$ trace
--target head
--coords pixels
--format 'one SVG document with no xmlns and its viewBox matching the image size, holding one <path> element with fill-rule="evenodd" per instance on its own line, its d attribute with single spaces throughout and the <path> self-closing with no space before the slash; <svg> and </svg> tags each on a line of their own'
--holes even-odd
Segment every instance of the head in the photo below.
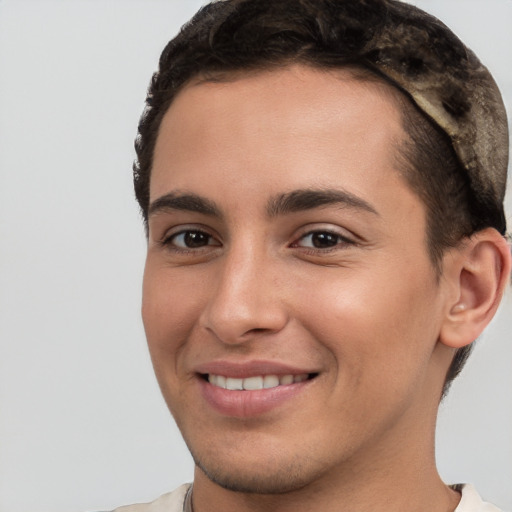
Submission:
<svg viewBox="0 0 512 512">
<path fill-rule="evenodd" d="M 149 203 L 149 189 L 155 144 L 162 119 L 178 93 L 193 80 L 224 81 L 240 75 L 301 64 L 324 70 L 350 68 L 359 81 L 391 84 L 396 89 L 404 130 L 410 135 L 397 149 L 401 170 L 406 181 L 424 203 L 427 211 L 427 250 L 439 278 L 440 262 L 445 250 L 482 229 L 493 227 L 504 236 L 506 229 L 503 202 L 508 151 L 508 135 L 504 107 L 492 78 L 475 57 L 442 23 L 412 6 L 394 1 L 377 0 L 358 2 L 304 0 L 254 1 L 233 0 L 213 2 L 202 9 L 165 48 L 160 59 L 159 71 L 153 76 L 136 143 L 137 157 L 134 167 L 135 192 L 146 223 Z M 458 350 L 446 377 L 445 391 L 461 370 L 472 348 L 469 344 Z"/>
<path fill-rule="evenodd" d="M 457 373 L 470 345 L 494 314 L 510 267 L 510 255 L 501 234 L 504 230 L 502 203 L 506 144 L 486 152 L 488 138 L 502 138 L 503 107 L 494 83 L 478 62 L 439 22 L 399 2 L 298 1 L 220 1 L 205 7 L 163 52 L 158 73 L 153 77 L 137 140 L 136 191 L 148 228 L 148 252 L 144 284 L 143 317 L 154 367 L 164 395 L 202 474 L 227 489 L 261 493 L 282 493 L 336 475 L 371 468 L 379 475 L 406 467 L 420 452 L 432 454 L 435 417 L 445 383 Z M 451 70 L 442 84 L 445 69 L 424 39 L 435 38 L 439 54 L 447 57 Z M 482 100 L 482 88 L 461 87 L 475 74 L 489 96 Z M 495 121 L 496 132 L 489 135 L 490 119 Z"/>
<path fill-rule="evenodd" d="M 135 188 L 148 228 L 149 243 L 144 286 L 143 316 L 154 367 L 164 395 L 198 465 L 210 480 L 228 489 L 262 493 L 285 492 L 321 479 L 331 468 L 333 475 L 369 463 L 382 474 L 374 455 L 379 452 L 382 463 L 406 468 L 412 455 L 432 451 L 435 417 L 440 396 L 463 362 L 471 344 L 495 312 L 511 262 L 502 235 L 505 229 L 502 205 L 507 144 L 501 142 L 488 152 L 488 137 L 503 138 L 503 109 L 493 81 L 471 53 L 436 20 L 397 1 L 218 1 L 204 8 L 165 49 L 151 85 L 136 144 Z M 425 39 L 432 38 L 452 69 L 443 83 L 446 69 Z M 476 74 L 482 88 L 461 86 Z M 489 135 L 490 118 L 495 121 L 496 132 Z"/>
</svg>

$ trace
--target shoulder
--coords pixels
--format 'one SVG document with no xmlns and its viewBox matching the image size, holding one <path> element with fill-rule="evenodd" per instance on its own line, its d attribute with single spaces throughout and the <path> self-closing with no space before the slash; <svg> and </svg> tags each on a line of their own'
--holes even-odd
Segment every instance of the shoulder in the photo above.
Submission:
<svg viewBox="0 0 512 512">
<path fill-rule="evenodd" d="M 123 506 L 115 509 L 113 512 L 182 512 L 186 494 L 191 484 L 184 484 L 172 492 L 163 495 L 154 501 L 149 503 L 145 503 Z"/>
<path fill-rule="evenodd" d="M 457 490 L 461 490 L 462 495 L 460 503 L 454 512 L 505 512 L 490 503 L 483 501 L 473 486 L 468 484 L 456 486 Z"/>
</svg>

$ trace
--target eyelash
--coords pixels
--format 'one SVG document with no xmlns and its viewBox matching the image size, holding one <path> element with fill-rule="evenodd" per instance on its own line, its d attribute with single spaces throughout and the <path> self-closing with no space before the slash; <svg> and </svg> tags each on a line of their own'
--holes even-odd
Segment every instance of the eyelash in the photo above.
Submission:
<svg viewBox="0 0 512 512">
<path fill-rule="evenodd" d="M 164 237 L 160 242 L 161 245 L 165 247 L 170 248 L 175 251 L 183 253 L 196 252 L 206 247 L 215 247 L 220 245 L 220 243 L 216 244 L 206 243 L 205 245 L 201 245 L 197 247 L 186 247 L 188 246 L 181 247 L 175 244 L 176 239 L 181 236 L 193 235 L 197 236 L 197 235 L 208 238 L 208 243 L 216 238 L 206 231 L 201 229 L 184 229 L 182 230 L 171 234 Z"/>
<path fill-rule="evenodd" d="M 335 231 L 327 229 L 315 229 L 304 233 L 293 242 L 289 247 L 296 248 L 301 248 L 305 252 L 317 254 L 323 254 L 338 250 L 351 245 L 356 245 L 355 241 Z M 183 254 L 197 252 L 208 247 L 218 247 L 222 243 L 210 243 L 215 237 L 206 231 L 201 229 L 184 229 L 164 237 L 160 242 L 162 246 Z M 195 247 L 187 247 L 185 239 L 182 246 L 176 245 L 176 239 L 179 237 L 185 237 L 189 235 L 204 237 L 209 240 L 206 244 Z M 313 236 L 321 237 L 327 235 L 326 240 L 336 242 L 331 245 L 326 247 L 302 246 L 299 242 L 309 237 L 314 246 Z"/>
<path fill-rule="evenodd" d="M 315 229 L 307 232 L 300 236 L 296 241 L 291 244 L 291 247 L 301 247 L 307 252 L 316 253 L 327 253 L 333 251 L 342 249 L 347 246 L 356 245 L 355 241 L 335 231 L 327 229 Z M 336 242 L 328 247 L 308 247 L 299 245 L 299 241 L 303 240 L 310 236 L 312 244 L 314 244 L 313 237 L 323 236 L 327 235 L 332 240 Z"/>
</svg>

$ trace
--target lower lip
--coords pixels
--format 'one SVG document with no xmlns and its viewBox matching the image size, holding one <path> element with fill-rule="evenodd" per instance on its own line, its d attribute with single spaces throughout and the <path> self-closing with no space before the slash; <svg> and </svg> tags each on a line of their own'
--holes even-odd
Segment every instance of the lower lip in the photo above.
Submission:
<svg viewBox="0 0 512 512">
<path fill-rule="evenodd" d="M 236 390 L 229 390 L 212 385 L 204 379 L 200 378 L 201 391 L 206 402 L 215 410 L 223 415 L 242 418 L 254 417 L 271 411 L 285 404 L 304 391 L 306 387 L 310 384 L 311 380 L 259 390 L 246 390 L 242 391 Z"/>
</svg>

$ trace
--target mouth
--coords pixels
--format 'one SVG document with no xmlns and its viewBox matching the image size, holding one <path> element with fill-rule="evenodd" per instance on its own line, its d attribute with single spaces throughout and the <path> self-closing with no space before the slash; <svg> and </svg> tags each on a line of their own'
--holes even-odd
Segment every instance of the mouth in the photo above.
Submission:
<svg viewBox="0 0 512 512">
<path fill-rule="evenodd" d="M 207 362 L 195 368 L 195 372 L 200 391 L 204 399 L 208 409 L 224 417 L 239 418 L 253 418 L 265 414 L 277 414 L 301 402 L 296 402 L 301 397 L 313 392 L 316 387 L 315 383 L 321 372 L 302 366 L 291 366 L 281 362 L 260 360 L 242 362 L 221 360 Z"/>
<path fill-rule="evenodd" d="M 253 391 L 276 388 L 304 382 L 315 378 L 317 374 L 313 373 L 300 373 L 302 374 L 266 375 L 257 375 L 244 378 L 238 378 L 215 374 L 201 374 L 202 379 L 209 382 L 212 386 L 231 391 Z"/>
</svg>

